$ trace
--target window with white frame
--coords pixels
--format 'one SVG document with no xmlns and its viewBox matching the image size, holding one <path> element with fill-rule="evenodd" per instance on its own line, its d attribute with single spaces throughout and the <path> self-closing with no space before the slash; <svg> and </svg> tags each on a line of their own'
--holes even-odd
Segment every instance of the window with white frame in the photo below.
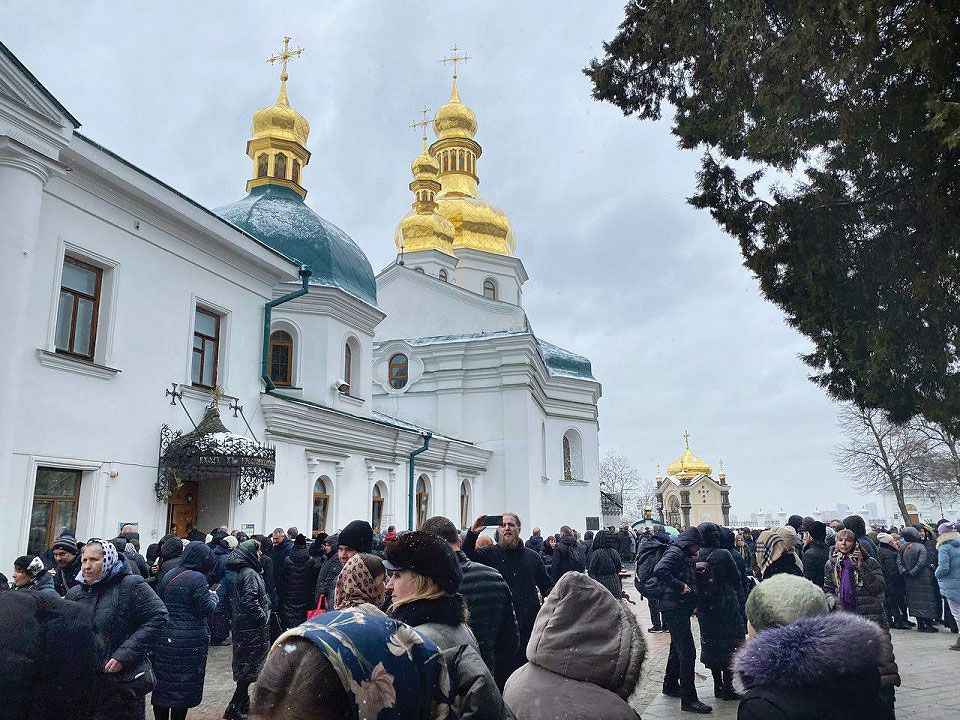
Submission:
<svg viewBox="0 0 960 720">
<path fill-rule="evenodd" d="M 567 482 L 578 482 L 583 480 L 582 447 L 581 437 L 577 431 L 571 428 L 566 431 L 562 438 L 563 466 L 563 480 Z"/>
</svg>

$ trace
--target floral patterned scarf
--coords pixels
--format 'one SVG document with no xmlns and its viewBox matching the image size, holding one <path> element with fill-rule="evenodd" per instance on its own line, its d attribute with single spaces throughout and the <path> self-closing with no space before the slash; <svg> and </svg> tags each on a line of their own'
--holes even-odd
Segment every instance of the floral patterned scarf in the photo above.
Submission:
<svg viewBox="0 0 960 720">
<path fill-rule="evenodd" d="M 452 700 L 451 681 L 442 653 L 432 641 L 403 623 L 388 617 L 372 615 L 354 610 L 323 613 L 282 634 L 274 645 L 280 645 L 292 637 L 302 637 L 312 642 L 330 662 L 336 671 L 359 720 L 445 720 L 453 717 L 451 708 Z"/>
<path fill-rule="evenodd" d="M 385 588 L 383 582 L 377 583 L 369 571 L 360 554 L 356 554 L 345 563 L 338 577 L 335 590 L 334 606 L 336 610 L 341 610 L 356 607 L 366 603 L 379 607 L 383 604 L 385 596 Z"/>
</svg>

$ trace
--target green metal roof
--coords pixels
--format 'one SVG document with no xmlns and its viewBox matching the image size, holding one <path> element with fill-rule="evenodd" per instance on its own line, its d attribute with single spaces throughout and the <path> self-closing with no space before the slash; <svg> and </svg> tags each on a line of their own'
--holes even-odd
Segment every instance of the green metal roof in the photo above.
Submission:
<svg viewBox="0 0 960 720">
<path fill-rule="evenodd" d="M 237 202 L 214 209 L 216 214 L 284 255 L 310 267 L 312 274 L 310 283 L 339 288 L 364 301 L 376 306 L 377 302 L 375 277 L 368 258 L 346 233 L 318 215 L 304 203 L 299 194 L 289 188 L 269 184 L 253 188 L 247 197 Z"/>
</svg>

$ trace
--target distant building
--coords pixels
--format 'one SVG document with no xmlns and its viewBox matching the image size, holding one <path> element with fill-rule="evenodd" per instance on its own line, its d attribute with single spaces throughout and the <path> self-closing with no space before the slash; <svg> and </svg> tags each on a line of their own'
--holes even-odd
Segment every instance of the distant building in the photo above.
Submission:
<svg viewBox="0 0 960 720">
<path fill-rule="evenodd" d="M 729 525 L 731 507 L 729 497 L 730 487 L 727 483 L 722 461 L 716 480 L 711 476 L 712 468 L 708 463 L 693 454 L 689 445 L 690 433 L 684 433 L 686 448 L 679 458 L 668 466 L 666 476 L 656 478 L 656 495 L 662 518 L 667 524 L 686 527 L 695 526 L 703 522 L 713 522 L 723 525 Z"/>
</svg>

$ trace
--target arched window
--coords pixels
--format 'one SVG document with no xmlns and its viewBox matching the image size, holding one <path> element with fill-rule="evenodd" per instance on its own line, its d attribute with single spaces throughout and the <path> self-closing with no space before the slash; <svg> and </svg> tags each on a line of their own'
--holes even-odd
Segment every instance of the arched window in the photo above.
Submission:
<svg viewBox="0 0 960 720">
<path fill-rule="evenodd" d="M 298 159 L 293 159 L 292 162 L 291 180 L 296 183 L 299 183 L 300 175 L 300 163 Z"/>
<path fill-rule="evenodd" d="M 416 528 L 420 528 L 425 521 L 429 516 L 429 491 L 427 485 L 428 479 L 425 475 L 421 475 L 418 479 L 416 486 Z"/>
<path fill-rule="evenodd" d="M 421 274 L 425 274 L 425 272 L 424 268 L 420 267 L 417 267 L 413 269 L 417 272 Z"/>
<path fill-rule="evenodd" d="M 439 269 L 438 277 L 441 281 L 446 282 L 448 281 L 448 276 L 446 270 L 442 269 L 440 271 Z"/>
<path fill-rule="evenodd" d="M 464 150 L 460 150 L 458 158 L 458 170 L 465 170 L 466 168 L 465 155 Z"/>
<path fill-rule="evenodd" d="M 282 153 L 278 153 L 275 157 L 274 168 L 274 178 L 286 179 L 286 171 L 287 159 L 286 155 Z"/>
<path fill-rule="evenodd" d="M 450 170 L 449 162 L 450 158 L 449 157 L 449 153 L 445 152 L 443 154 L 443 171 L 446 172 Z"/>
<path fill-rule="evenodd" d="M 470 501 L 470 486 L 466 481 L 462 481 L 460 488 L 460 522 L 461 528 L 469 528 L 472 524 Z"/>
<path fill-rule="evenodd" d="M 545 423 L 541 423 L 541 460 L 542 472 L 541 474 L 543 478 L 547 478 L 547 447 Z"/>
<path fill-rule="evenodd" d="M 371 514 L 371 525 L 375 533 L 381 530 L 386 491 L 385 486 L 379 481 L 374 487 L 372 495 Z"/>
<path fill-rule="evenodd" d="M 257 158 L 257 177 L 260 178 L 266 177 L 268 173 L 268 155 L 265 153 L 261 153 Z"/>
<path fill-rule="evenodd" d="M 313 492 L 312 521 L 312 534 L 315 538 L 320 532 L 325 532 L 326 530 L 330 499 L 328 488 L 329 478 L 322 476 L 315 481 Z"/>
<path fill-rule="evenodd" d="M 564 434 L 562 440 L 564 481 L 569 482 L 583 481 L 582 444 L 579 433 L 573 429 L 568 429 Z"/>
<path fill-rule="evenodd" d="M 396 353 L 390 359 L 388 365 L 388 377 L 390 386 L 394 389 L 401 389 L 406 386 L 408 379 L 408 368 L 409 364 L 407 356 L 401 353 Z"/>
<path fill-rule="evenodd" d="M 681 508 L 679 500 L 676 496 L 672 496 L 668 502 L 668 510 L 667 523 L 675 527 L 682 525 L 682 517 Z"/>
<path fill-rule="evenodd" d="M 485 298 L 496 300 L 498 295 L 497 290 L 497 286 L 494 280 L 488 277 L 483 283 L 483 294 Z"/>
<path fill-rule="evenodd" d="M 344 351 L 344 359 L 343 378 L 348 388 L 343 392 L 349 395 L 352 381 L 353 352 L 349 341 L 345 344 Z"/>
<path fill-rule="evenodd" d="M 293 340 L 291 334 L 282 330 L 276 330 L 270 334 L 270 378 L 276 386 L 292 386 L 293 350 Z"/>
</svg>

